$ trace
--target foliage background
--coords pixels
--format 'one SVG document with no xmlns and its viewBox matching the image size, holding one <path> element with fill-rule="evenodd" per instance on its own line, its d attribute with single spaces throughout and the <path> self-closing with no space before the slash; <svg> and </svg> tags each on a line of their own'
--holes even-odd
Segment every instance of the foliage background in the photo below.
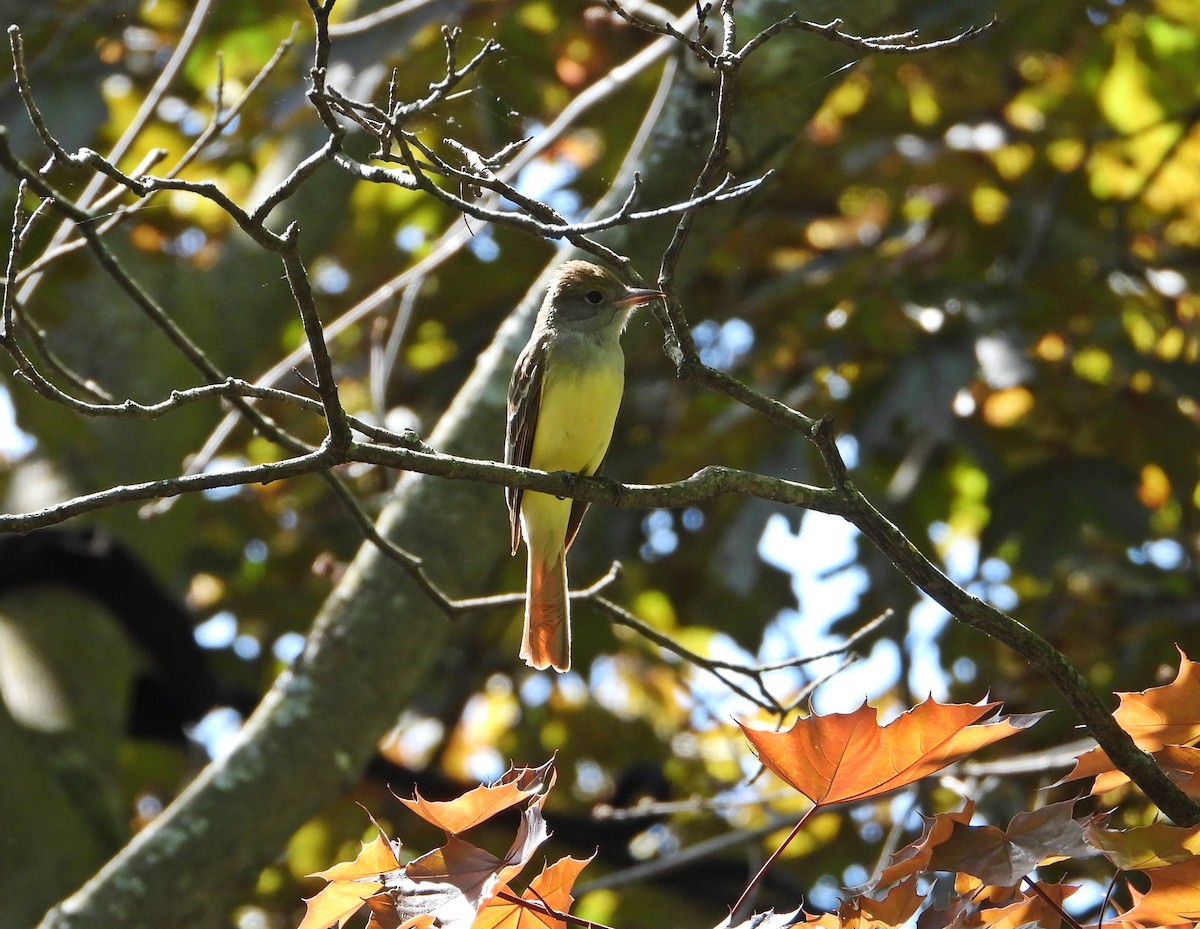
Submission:
<svg viewBox="0 0 1200 929">
<path fill-rule="evenodd" d="M 927 55 L 866 58 L 795 88 L 740 86 L 750 103 L 800 107 L 805 94 L 822 101 L 791 145 L 777 153 L 771 189 L 739 210 L 701 219 L 714 246 L 695 254 L 684 305 L 713 363 L 811 414 L 834 416 L 858 484 L 924 551 L 938 554 L 955 577 L 1050 639 L 1103 691 L 1144 689 L 1174 660 L 1174 642 L 1197 654 L 1197 355 L 1200 222 L 1200 12 L 1184 1 L 978 5 L 951 1 L 891 4 L 887 27 L 943 36 L 997 13 L 1002 23 L 979 41 Z M 557 791 L 548 815 L 565 852 L 600 847 L 599 874 L 734 830 L 763 831 L 793 800 L 620 821 L 592 819 L 596 803 L 629 804 L 639 788 L 665 798 L 775 795 L 768 779 L 738 788 L 755 765 L 729 718 L 756 713 L 718 684 L 581 609 L 576 622 L 576 673 L 553 681 L 518 665 L 515 610 L 481 617 L 469 650 L 448 657 L 444 685 L 404 709 L 376 771 L 306 824 L 254 884 L 234 918 L 241 926 L 294 924 L 307 873 L 330 863 L 365 832 L 360 800 L 390 828 L 398 814 L 383 785 L 435 794 L 555 752 L 571 789 Z M 1003 649 L 935 615 L 890 564 L 849 536 L 845 560 L 814 581 L 808 566 L 848 536 L 815 517 L 799 540 L 800 515 L 729 497 L 700 512 L 593 511 L 573 554 L 572 577 L 587 584 L 618 558 L 626 568 L 616 596 L 640 617 L 703 653 L 775 659 L 813 653 L 888 607 L 898 615 L 860 646 L 871 671 L 825 685 L 821 698 L 907 707 L 931 690 L 973 701 L 989 691 L 1015 713 L 1062 707 L 1054 693 Z M 68 683 L 76 724 L 36 743 L 0 794 L 0 815 L 13 824 L 0 857 L 5 924 L 31 924 L 173 795 L 202 761 L 198 748 L 128 737 L 122 730 L 135 658 L 107 616 L 87 619 L 29 593 L 5 599 L 7 641 L 31 642 Z M 96 515 L 194 614 L 224 693 L 260 694 L 295 651 L 360 537 L 321 483 L 312 478 L 181 501 L 152 519 L 129 507 Z M 396 65 L 401 96 L 416 97 L 442 69 L 441 23 L 452 17 L 472 43 L 494 35 L 507 50 L 424 128 L 490 151 L 550 121 L 572 97 L 647 42 L 594 7 L 535 2 L 431 5 L 369 32 L 335 40 L 336 81 L 370 96 Z M 428 432 L 552 250 L 510 230 L 488 230 L 427 279 L 402 325 L 395 300 L 333 342 L 346 406 Z M 209 119 L 219 51 L 227 94 L 246 85 L 298 21 L 298 45 L 190 175 L 252 201 L 321 138 L 303 94 L 311 28 L 301 4 L 274 2 L 214 5 L 181 76 L 123 166 L 155 147 L 184 150 Z M 167 195 L 109 239 L 132 269 L 226 370 L 252 378 L 303 341 L 280 272 L 200 199 Z M 14 4 L 4 18 L 21 26 L 38 101 L 67 148 L 111 146 L 137 107 L 188 20 L 187 3 Z M 726 402 L 675 382 L 648 317 L 626 333 L 630 380 L 607 472 L 624 480 L 669 481 L 716 462 L 819 483 L 821 467 L 809 447 Z M 78 419 L 6 381 L 26 446 L 11 445 L 4 491 L 12 512 L 73 492 L 173 474 L 218 422 L 215 409 L 194 406 L 155 423 Z M 327 168 L 286 210 L 299 223 L 326 319 L 383 285 L 459 219 L 417 193 L 355 183 Z M 118 395 L 155 400 L 191 378 L 183 363 L 131 314 L 92 261 L 78 253 L 59 262 L 30 305 L 59 355 Z M 771 835 L 632 887 L 585 894 L 581 912 L 617 926 L 712 924 L 735 897 Z M 829 904 L 828 887 L 866 878 L 903 806 L 889 802 L 816 819 L 765 890 L 761 905 Z M 568 211 L 605 191 L 655 88 L 652 72 L 587 116 L 524 180 Z M 1042 777 L 1012 774 L 970 786 L 996 822 L 1031 804 Z M 35 158 L 35 141 L 11 82 L 0 93 L 0 117 L 20 154 Z M 1060 711 L 1020 739 L 1020 751 L 1050 750 L 1075 738 L 1073 717 Z M 404 341 L 385 390 L 372 384 L 371 351 L 399 324 Z M 260 461 L 271 451 L 239 430 L 222 446 L 223 461 Z M 381 502 L 395 477 L 365 467 L 350 476 L 365 499 Z M 523 561 L 496 570 L 477 594 L 520 588 Z M 927 788 L 913 804 L 927 813 L 955 806 L 957 795 L 945 785 Z M 91 781 L 61 775 L 82 743 Z M 805 685 L 804 672 L 781 671 L 772 682 L 784 695 Z M 478 520 L 505 520 L 500 493 Z M 822 40 L 806 35 L 790 48 L 800 55 Z M 343 4 L 345 21 L 368 10 Z"/>
</svg>

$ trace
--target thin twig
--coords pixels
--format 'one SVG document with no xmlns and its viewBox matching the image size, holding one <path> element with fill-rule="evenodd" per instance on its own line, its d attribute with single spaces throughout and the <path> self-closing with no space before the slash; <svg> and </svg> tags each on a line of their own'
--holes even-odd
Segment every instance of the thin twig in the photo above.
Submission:
<svg viewBox="0 0 1200 929">
<path fill-rule="evenodd" d="M 321 399 L 328 431 L 328 441 L 339 454 L 343 453 L 353 440 L 351 428 L 341 402 L 331 360 L 305 267 L 299 253 L 299 226 L 294 222 L 286 229 L 280 254 L 295 303 L 298 308 L 313 361 L 317 379 L 317 388 Z"/>
<path fill-rule="evenodd" d="M 19 93 L 31 123 L 43 144 L 50 152 L 54 160 L 61 165 L 70 165 L 70 157 L 50 131 L 40 110 L 34 101 L 33 94 L 26 71 L 23 42 L 19 27 L 13 24 L 8 27 L 10 48 L 14 64 L 14 75 Z"/>
<path fill-rule="evenodd" d="M 2 295 L 2 321 L 0 321 L 0 339 L 7 340 L 14 338 L 14 311 L 12 291 L 15 269 L 19 260 L 19 255 L 27 223 L 24 211 L 24 202 L 27 184 L 23 179 L 18 182 L 18 187 L 13 209 L 13 216 L 10 232 L 10 246 L 7 259 Z"/>
<path fill-rule="evenodd" d="M 736 915 L 742 906 L 757 886 L 766 872 L 786 849 L 814 813 L 821 808 L 819 804 L 814 804 L 805 812 L 785 839 L 771 854 L 748 883 L 738 900 L 730 909 L 731 915 Z"/>
<path fill-rule="evenodd" d="M 1041 887 L 1039 882 L 1026 875 L 1022 879 L 1033 893 L 1049 906 L 1070 929 L 1082 929 L 1081 924 L 1075 919 Z"/>
<path fill-rule="evenodd" d="M 258 71 L 235 101 L 227 108 L 222 108 L 220 88 L 214 103 L 214 113 L 208 125 L 193 142 L 186 152 L 176 160 L 164 177 L 175 178 L 202 153 L 212 140 L 229 127 L 258 89 L 279 64 L 294 45 L 299 25 L 294 24 L 291 34 L 280 42 L 271 58 Z M 85 238 L 78 237 L 73 239 L 66 238 L 59 244 L 45 249 L 41 255 L 18 273 L 17 280 L 22 281 L 39 273 L 49 264 L 65 255 L 88 246 Z M 144 209 L 154 198 L 156 190 L 150 190 L 135 203 L 121 205 L 106 219 L 96 227 L 97 234 L 104 235 L 132 215 Z M 140 179 L 169 154 L 165 149 L 157 148 L 151 150 L 135 168 L 128 172 L 129 178 Z M 128 184 L 118 183 L 107 193 L 96 197 L 94 204 L 96 210 L 106 207 L 118 197 L 129 191 Z"/>
<path fill-rule="evenodd" d="M 815 34 L 858 51 L 879 54 L 921 54 L 954 46 L 972 40 L 996 27 L 1000 21 L 994 17 L 985 24 L 969 27 L 949 38 L 924 42 L 914 42 L 916 30 L 889 36 L 863 37 L 841 31 L 842 20 L 838 18 L 823 24 L 801 19 L 796 12 L 764 29 L 745 44 L 737 54 L 738 58 L 743 60 L 771 38 L 788 31 L 802 31 Z"/>
<path fill-rule="evenodd" d="M 195 44 L 212 0 L 198 0 L 176 47 L 134 116 L 108 154 L 108 161 L 115 164 L 125 157 L 159 105 Z M 89 207 L 104 185 L 104 179 L 97 174 L 86 186 L 76 201 L 81 208 Z M 39 274 L 27 278 L 17 296 L 18 303 L 28 304 L 41 279 Z M 46 247 L 51 250 L 62 244 L 71 233 L 72 223 L 63 222 Z"/>
<path fill-rule="evenodd" d="M 372 31 L 393 20 L 401 18 L 423 7 L 439 2 L 439 0 L 400 0 L 400 1 L 345 22 L 329 25 L 328 30 L 330 36 L 334 38 L 348 37 Z"/>
</svg>

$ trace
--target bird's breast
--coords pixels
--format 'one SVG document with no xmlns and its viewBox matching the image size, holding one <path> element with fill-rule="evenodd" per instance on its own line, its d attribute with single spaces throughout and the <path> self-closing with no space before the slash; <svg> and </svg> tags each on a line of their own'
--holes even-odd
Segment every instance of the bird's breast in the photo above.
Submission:
<svg viewBox="0 0 1200 929">
<path fill-rule="evenodd" d="M 611 357 L 587 358 L 549 359 L 542 386 L 541 398 L 530 463 L 531 467 L 548 471 L 566 470 L 590 474 L 598 469 L 608 449 L 622 396 L 624 383 L 623 356 L 619 350 Z"/>
</svg>

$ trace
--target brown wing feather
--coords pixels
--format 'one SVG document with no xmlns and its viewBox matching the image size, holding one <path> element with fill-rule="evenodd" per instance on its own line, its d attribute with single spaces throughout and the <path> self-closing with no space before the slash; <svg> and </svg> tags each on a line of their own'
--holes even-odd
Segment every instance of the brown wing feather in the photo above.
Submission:
<svg viewBox="0 0 1200 929">
<path fill-rule="evenodd" d="M 523 467 L 529 466 L 540 407 L 540 401 L 545 364 L 546 340 L 543 334 L 532 339 L 523 350 L 514 368 L 508 394 L 505 452 L 505 463 Z M 520 517 L 522 489 L 506 486 L 505 495 L 510 517 L 511 543 L 512 553 L 516 553 L 520 540 Z"/>
<path fill-rule="evenodd" d="M 587 501 L 574 500 L 572 504 L 565 540 L 564 552 L 569 550 L 579 529 L 582 520 L 590 505 Z"/>
<path fill-rule="evenodd" d="M 572 506 L 569 518 L 565 539 L 564 552 L 569 551 L 583 519 L 590 505 L 587 501 L 572 500 Z M 594 476 L 603 473 L 604 460 L 594 472 L 584 473 L 584 476 Z"/>
</svg>

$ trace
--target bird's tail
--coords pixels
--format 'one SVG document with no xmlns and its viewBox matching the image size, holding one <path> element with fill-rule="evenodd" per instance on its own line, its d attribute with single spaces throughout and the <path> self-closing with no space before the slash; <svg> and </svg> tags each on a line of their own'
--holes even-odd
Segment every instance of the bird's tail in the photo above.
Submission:
<svg viewBox="0 0 1200 929">
<path fill-rule="evenodd" d="M 568 589 L 564 553 L 560 551 L 556 559 L 547 563 L 533 557 L 529 558 L 527 597 L 520 657 L 530 666 L 537 669 L 552 667 L 563 673 L 570 668 L 570 634 Z"/>
</svg>

